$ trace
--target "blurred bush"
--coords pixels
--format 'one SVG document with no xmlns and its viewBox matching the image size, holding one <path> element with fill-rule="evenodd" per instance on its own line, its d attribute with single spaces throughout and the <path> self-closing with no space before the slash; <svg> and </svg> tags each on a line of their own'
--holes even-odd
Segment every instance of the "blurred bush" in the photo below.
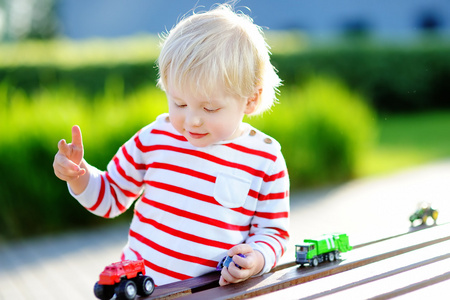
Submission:
<svg viewBox="0 0 450 300">
<path fill-rule="evenodd" d="M 262 118 L 256 117 L 249 120 L 254 126 L 277 139 L 280 143 L 288 166 L 292 189 L 305 188 L 326 184 L 341 182 L 353 177 L 358 163 L 372 146 L 376 137 L 376 116 L 363 98 L 357 94 L 352 92 L 343 84 L 339 81 L 325 78 L 313 77 L 300 86 L 286 86 L 281 92 L 281 104 L 276 106 L 270 114 L 266 114 Z"/>
<path fill-rule="evenodd" d="M 343 81 L 346 85 L 364 95 L 371 105 L 379 111 L 404 112 L 424 110 L 432 110 L 450 107 L 450 101 L 448 101 L 447 83 L 450 76 L 450 45 L 436 43 L 431 45 L 422 44 L 399 46 L 380 46 L 354 45 L 354 47 L 325 47 L 312 49 L 289 55 L 274 55 L 273 60 L 280 73 L 286 85 L 297 84 L 307 80 L 311 74 L 333 76 Z"/>
<path fill-rule="evenodd" d="M 345 46 L 308 47 L 295 40 L 290 47 L 275 46 L 276 51 L 272 60 L 286 86 L 302 84 L 312 76 L 328 76 L 339 78 L 343 83 L 364 96 L 371 106 L 380 111 L 417 111 L 427 109 L 449 108 L 447 82 L 450 77 L 450 45 L 436 42 L 401 46 L 386 46 L 362 44 L 353 44 Z M 122 80 L 125 93 L 131 93 L 145 86 L 156 82 L 155 62 L 158 52 L 157 37 L 139 37 L 125 40 L 103 41 L 91 41 L 75 43 L 67 41 L 37 42 L 28 42 L 17 44 L 4 44 L 0 46 L 0 81 L 8 81 L 11 86 L 18 87 L 29 94 L 42 88 L 63 85 L 70 85 L 88 95 L 95 95 L 103 90 L 107 79 L 113 75 Z M 293 51 L 295 47 L 300 47 L 300 51 Z"/>
<path fill-rule="evenodd" d="M 92 40 L 80 42 L 75 42 L 66 40 L 40 41 L 26 41 L 18 43 L 10 43 L 0 44 L 0 82 L 7 80 L 12 87 L 19 88 L 29 95 L 43 88 L 51 88 L 61 86 L 71 86 L 89 96 L 94 96 L 104 91 L 108 79 L 114 76 L 121 79 L 125 93 L 130 93 L 149 84 L 156 84 L 156 76 L 155 61 L 159 52 L 157 37 L 148 36 L 109 40 Z"/>
<path fill-rule="evenodd" d="M 124 97 L 120 82 L 111 78 L 106 93 L 93 99 L 88 98 L 72 87 L 64 87 L 49 89 L 43 89 L 28 96 L 21 90 L 13 89 L 4 82 L 0 84 L 0 180 L 0 236 L 9 238 L 57 231 L 80 226 L 92 226 L 104 221 L 86 211 L 68 193 L 66 184 L 54 176 L 52 165 L 58 141 L 64 137 L 69 143 L 71 139 L 71 128 L 75 123 L 81 126 L 85 148 L 85 156 L 88 161 L 103 170 L 121 145 L 142 127 L 155 119 L 155 117 L 166 110 L 165 95 L 155 88 L 147 88 Z M 126 214 L 118 219 L 127 218 Z"/>
</svg>

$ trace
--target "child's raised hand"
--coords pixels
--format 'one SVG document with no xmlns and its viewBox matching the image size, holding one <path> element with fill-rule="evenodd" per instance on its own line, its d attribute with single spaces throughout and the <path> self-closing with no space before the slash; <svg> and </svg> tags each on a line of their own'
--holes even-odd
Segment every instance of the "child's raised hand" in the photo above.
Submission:
<svg viewBox="0 0 450 300">
<path fill-rule="evenodd" d="M 55 156 L 53 165 L 54 171 L 57 177 L 64 181 L 70 182 L 77 179 L 82 176 L 86 173 L 86 169 L 81 166 L 83 159 L 84 152 L 83 147 L 81 131 L 79 127 L 75 125 L 72 128 L 72 142 L 68 145 L 64 139 L 59 141 L 58 146 L 59 150 Z"/>
<path fill-rule="evenodd" d="M 252 276 L 259 273 L 264 266 L 265 261 L 263 255 L 258 251 L 253 250 L 253 248 L 247 244 L 241 244 L 235 246 L 228 251 L 228 255 L 233 257 L 233 263 L 230 263 L 229 267 L 224 267 L 221 272 L 221 276 L 219 282 L 221 286 L 233 283 L 241 282 L 246 280 Z M 245 257 L 242 257 L 237 254 L 244 254 Z M 239 266 L 238 268 L 236 264 Z"/>
</svg>

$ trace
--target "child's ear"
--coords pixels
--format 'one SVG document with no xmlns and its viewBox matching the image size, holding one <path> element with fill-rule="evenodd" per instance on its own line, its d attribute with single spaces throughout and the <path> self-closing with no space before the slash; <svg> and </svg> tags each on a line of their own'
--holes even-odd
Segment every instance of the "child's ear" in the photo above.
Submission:
<svg viewBox="0 0 450 300">
<path fill-rule="evenodd" d="M 254 94 L 251 97 L 247 98 L 246 107 L 244 113 L 248 115 L 253 113 L 257 108 L 261 100 L 262 89 L 261 87 L 257 87 Z"/>
</svg>

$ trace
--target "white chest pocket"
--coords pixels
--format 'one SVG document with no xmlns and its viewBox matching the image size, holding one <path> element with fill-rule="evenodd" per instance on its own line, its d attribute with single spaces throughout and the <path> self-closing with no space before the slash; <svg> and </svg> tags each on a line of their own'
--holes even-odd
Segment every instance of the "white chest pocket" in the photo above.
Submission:
<svg viewBox="0 0 450 300">
<path fill-rule="evenodd" d="M 243 206 L 247 197 L 250 188 L 251 182 L 249 179 L 243 178 L 225 173 L 221 173 L 217 176 L 214 188 L 214 197 L 219 203 L 225 207 L 230 208 L 237 208 Z"/>
</svg>

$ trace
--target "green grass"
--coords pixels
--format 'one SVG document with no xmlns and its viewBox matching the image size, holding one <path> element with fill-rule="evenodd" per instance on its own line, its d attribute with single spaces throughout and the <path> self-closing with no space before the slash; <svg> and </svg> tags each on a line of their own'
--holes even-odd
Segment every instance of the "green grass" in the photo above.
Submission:
<svg viewBox="0 0 450 300">
<path fill-rule="evenodd" d="M 378 140 L 375 146 L 360 163 L 357 172 L 358 177 L 385 174 L 450 157 L 450 111 L 437 111 L 433 112 L 427 112 L 410 114 L 392 115 L 385 115 L 380 117 L 378 123 L 379 131 Z"/>
</svg>

